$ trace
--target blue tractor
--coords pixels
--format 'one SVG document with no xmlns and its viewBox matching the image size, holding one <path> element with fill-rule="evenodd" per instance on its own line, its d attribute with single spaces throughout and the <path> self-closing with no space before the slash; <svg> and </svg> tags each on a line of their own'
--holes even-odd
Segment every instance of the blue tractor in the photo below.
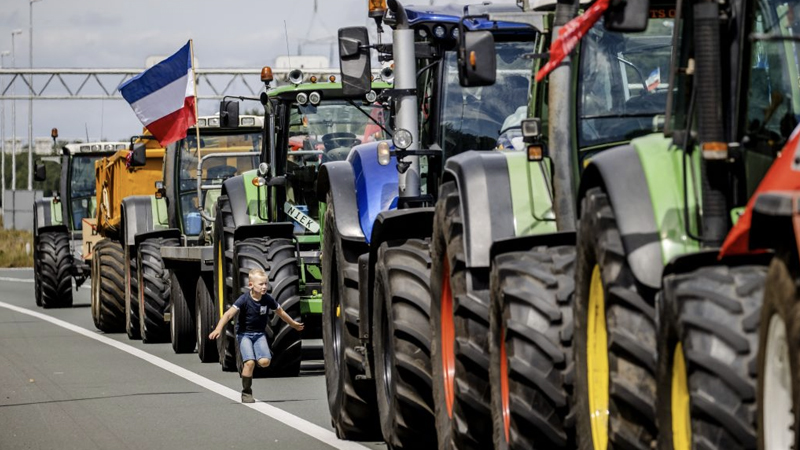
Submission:
<svg viewBox="0 0 800 450">
<path fill-rule="evenodd" d="M 327 205 L 323 221 L 322 269 L 323 273 L 323 331 L 327 391 L 333 425 L 339 438 L 359 440 L 384 439 L 391 448 L 428 448 L 436 445 L 436 425 L 431 385 L 430 280 L 430 249 L 435 205 L 445 159 L 468 150 L 495 150 L 506 123 L 527 106 L 531 60 L 520 56 L 533 53 L 536 30 L 528 25 L 488 20 L 486 15 L 519 12 L 518 6 L 436 7 L 405 7 L 391 0 L 388 9 L 370 9 L 379 29 L 385 24 L 392 28 L 392 44 L 369 44 L 366 27 L 342 28 L 338 34 L 344 87 L 358 93 L 369 90 L 370 50 L 376 48 L 382 61 L 394 60 L 394 88 L 382 93 L 383 104 L 390 110 L 392 140 L 354 146 L 346 160 L 324 163 L 318 179 L 318 198 Z M 490 30 L 494 36 L 498 83 L 480 88 L 463 88 L 459 82 L 457 42 L 464 30 Z"/>
</svg>

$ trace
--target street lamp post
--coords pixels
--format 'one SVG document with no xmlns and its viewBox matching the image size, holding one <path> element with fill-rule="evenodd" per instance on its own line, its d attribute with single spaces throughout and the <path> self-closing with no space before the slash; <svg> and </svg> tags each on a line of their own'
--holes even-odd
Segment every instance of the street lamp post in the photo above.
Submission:
<svg viewBox="0 0 800 450">
<path fill-rule="evenodd" d="M 2 173 L 2 177 L 0 185 L 0 197 L 2 200 L 2 214 L 5 218 L 5 190 L 6 186 L 5 175 L 5 108 L 4 110 L 5 100 L 1 100 L 0 103 L 0 151 L 2 154 L 0 157 L 1 165 L 0 170 Z M 10 55 L 10 51 L 2 51 L 0 54 L 0 67 L 5 67 L 4 58 L 5 57 Z M 2 83 L 0 80 L 0 89 L 2 89 Z"/>
<path fill-rule="evenodd" d="M 11 166 L 12 177 L 11 188 L 12 192 L 16 190 L 16 100 L 12 100 L 12 168 Z M 16 68 L 15 57 L 15 36 L 22 33 L 21 29 L 11 31 L 12 45 L 12 49 L 11 53 L 12 59 L 12 67 Z M 12 97 L 15 96 L 15 91 L 14 84 L 12 84 Z"/>
<path fill-rule="evenodd" d="M 30 75 L 29 94 L 28 117 L 28 180 L 27 189 L 32 191 L 32 176 L 33 168 L 32 164 L 33 140 L 32 122 L 33 118 L 33 74 Z M 32 18 L 33 8 L 33 4 L 42 0 L 30 0 L 29 3 L 30 7 L 29 22 L 29 68 L 33 69 L 33 22 Z"/>
</svg>

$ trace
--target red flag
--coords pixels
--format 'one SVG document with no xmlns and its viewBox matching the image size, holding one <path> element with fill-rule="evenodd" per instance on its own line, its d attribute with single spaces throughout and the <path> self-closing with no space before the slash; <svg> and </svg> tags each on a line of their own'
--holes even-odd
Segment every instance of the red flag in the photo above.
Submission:
<svg viewBox="0 0 800 450">
<path fill-rule="evenodd" d="M 749 234 L 751 223 L 752 209 L 758 194 L 768 191 L 795 191 L 800 190 L 800 176 L 792 167 L 798 145 L 800 145 L 800 125 L 793 132 L 789 140 L 782 150 L 780 155 L 774 162 L 750 199 L 744 213 L 729 233 L 720 251 L 719 258 L 729 256 L 749 253 Z"/>
<path fill-rule="evenodd" d="M 609 8 L 610 0 L 598 0 L 583 14 L 573 19 L 562 27 L 559 31 L 558 38 L 551 43 L 550 50 L 550 58 L 546 65 L 538 71 L 536 77 L 536 81 L 540 82 L 566 58 L 574 49 L 579 41 L 600 18 L 604 12 Z"/>
</svg>

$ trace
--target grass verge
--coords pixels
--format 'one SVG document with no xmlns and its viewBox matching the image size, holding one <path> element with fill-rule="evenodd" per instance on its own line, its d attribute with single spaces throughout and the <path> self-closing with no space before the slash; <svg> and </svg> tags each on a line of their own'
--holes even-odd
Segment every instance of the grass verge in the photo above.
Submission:
<svg viewBox="0 0 800 450">
<path fill-rule="evenodd" d="M 31 232 L 22 230 L 6 230 L 3 225 L 3 219 L 0 215 L 0 247 L 0 268 L 33 267 L 33 236 Z"/>
</svg>

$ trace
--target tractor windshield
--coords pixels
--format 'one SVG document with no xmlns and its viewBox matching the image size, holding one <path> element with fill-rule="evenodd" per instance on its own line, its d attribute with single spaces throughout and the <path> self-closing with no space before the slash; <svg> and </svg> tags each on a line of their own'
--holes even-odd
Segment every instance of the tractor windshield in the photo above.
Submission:
<svg viewBox="0 0 800 450">
<path fill-rule="evenodd" d="M 671 39 L 675 21 L 665 11 L 664 18 L 654 18 L 650 20 L 646 31 L 639 33 L 619 33 L 606 31 L 600 20 L 581 40 L 580 68 L 578 87 L 579 147 L 584 148 L 599 145 L 617 143 L 660 130 L 663 125 L 660 119 L 665 115 L 671 52 Z"/>
<path fill-rule="evenodd" d="M 754 39 L 751 49 L 747 94 L 747 104 L 745 132 L 749 137 L 749 142 L 758 151 L 772 156 L 782 148 L 800 119 L 800 87 L 797 82 L 800 78 L 800 1 L 768 0 L 760 4 L 753 17 L 752 30 Z"/>
<path fill-rule="evenodd" d="M 201 157 L 214 154 L 203 163 L 201 185 L 221 185 L 225 179 L 256 168 L 262 147 L 262 131 L 251 131 L 235 134 L 205 134 L 201 128 L 200 144 Z M 197 142 L 195 134 L 190 134 L 182 143 L 177 165 L 178 175 L 178 192 L 184 233 L 188 235 L 198 235 L 201 230 L 201 220 L 199 208 L 211 208 L 220 193 L 220 189 L 204 190 L 205 199 L 202 205 L 197 200 Z M 253 153 L 253 156 L 227 156 L 239 152 Z"/>
<path fill-rule="evenodd" d="M 287 205 L 296 208 L 313 219 L 319 220 L 319 204 L 316 200 L 315 193 L 317 175 L 319 164 L 331 161 L 346 160 L 352 146 L 389 138 L 380 126 L 384 126 L 384 111 L 379 104 L 364 104 L 360 101 L 354 102 L 357 107 L 345 100 L 324 100 L 319 104 L 293 104 L 290 109 L 289 118 L 289 130 L 287 146 L 285 174 L 289 183 L 286 192 Z M 302 234 L 308 231 L 298 224 L 296 228 L 296 234 Z"/>
<path fill-rule="evenodd" d="M 378 105 L 363 105 L 356 103 L 361 110 L 344 100 L 329 100 L 316 105 L 308 103 L 304 105 L 295 104 L 291 106 L 288 146 L 288 163 L 304 163 L 319 161 L 323 162 L 341 160 L 346 158 L 351 147 L 359 144 L 387 138 L 383 130 L 371 118 L 383 125 L 383 109 Z M 321 151 L 318 155 L 295 156 L 291 152 L 302 151 Z"/>
<path fill-rule="evenodd" d="M 495 85 L 479 87 L 463 87 L 459 85 L 457 58 L 456 52 L 448 52 L 445 57 L 445 75 L 441 113 L 440 145 L 445 151 L 445 158 L 469 150 L 491 150 L 497 147 L 498 140 L 505 123 L 517 113 L 517 109 L 527 107 L 533 59 L 521 57 L 534 51 L 534 41 L 520 42 L 508 42 L 498 41 L 496 45 L 497 76 Z"/>
<path fill-rule="evenodd" d="M 70 177 L 70 186 L 71 191 L 70 202 L 70 213 L 74 230 L 82 230 L 82 218 L 95 217 L 96 207 L 96 195 L 95 162 L 100 159 L 103 155 L 76 155 L 71 158 Z"/>
</svg>

